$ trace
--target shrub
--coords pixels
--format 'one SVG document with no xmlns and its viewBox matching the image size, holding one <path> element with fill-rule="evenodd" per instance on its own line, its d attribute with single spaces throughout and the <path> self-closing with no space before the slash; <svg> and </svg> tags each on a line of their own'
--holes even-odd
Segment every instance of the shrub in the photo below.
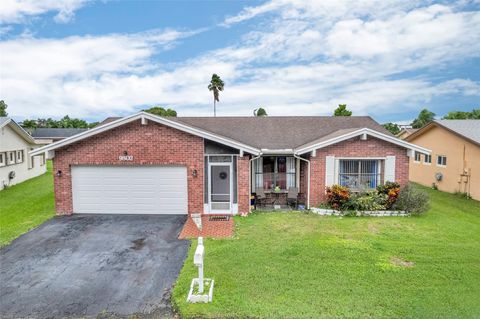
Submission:
<svg viewBox="0 0 480 319">
<path fill-rule="evenodd" d="M 408 184 L 402 188 L 398 197 L 397 201 L 393 204 L 393 208 L 397 210 L 403 210 L 413 215 L 419 215 L 425 213 L 429 208 L 429 197 L 427 193 L 416 188 L 410 184 Z"/>
<path fill-rule="evenodd" d="M 387 203 L 388 199 L 388 195 L 380 193 L 374 189 L 373 191 L 357 193 L 352 195 L 348 204 L 348 208 L 355 210 L 364 211 L 385 210 Z"/>
<path fill-rule="evenodd" d="M 331 208 L 339 210 L 344 208 L 346 204 L 349 201 L 350 197 L 350 193 L 348 188 L 338 185 L 334 185 L 330 187 L 327 187 L 326 191 L 327 197 L 327 201 Z"/>
<path fill-rule="evenodd" d="M 392 208 L 393 204 L 397 201 L 400 191 L 400 184 L 399 184 L 395 182 L 387 182 L 383 185 L 381 185 L 377 186 L 377 190 L 379 194 L 383 194 L 388 196 L 388 197 L 385 204 L 385 208 L 388 209 Z"/>
</svg>

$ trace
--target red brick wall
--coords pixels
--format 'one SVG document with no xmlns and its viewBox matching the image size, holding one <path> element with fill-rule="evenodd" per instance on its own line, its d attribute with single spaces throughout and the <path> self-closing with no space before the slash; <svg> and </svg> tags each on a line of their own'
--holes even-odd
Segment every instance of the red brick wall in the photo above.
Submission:
<svg viewBox="0 0 480 319">
<path fill-rule="evenodd" d="M 203 213 L 204 153 L 204 143 L 202 138 L 168 127 L 149 121 L 147 125 L 142 125 L 139 120 L 108 131 L 55 151 L 55 157 L 53 161 L 54 172 L 62 170 L 62 176 L 58 177 L 54 174 L 55 197 L 57 214 L 71 214 L 73 210 L 71 175 L 70 165 L 182 165 L 187 167 L 188 193 L 188 213 L 197 212 Z M 131 162 L 121 162 L 117 159 L 125 151 L 135 159 Z M 193 169 L 197 169 L 197 177 L 193 178 L 192 173 Z"/>
<path fill-rule="evenodd" d="M 299 192 L 300 190 L 299 198 L 299 202 L 306 205 L 307 201 L 307 194 L 308 188 L 307 190 L 308 172 L 308 163 L 302 160 L 301 162 L 300 160 L 300 183 Z"/>
<path fill-rule="evenodd" d="M 409 160 L 406 149 L 388 142 L 374 138 L 369 136 L 367 140 L 363 141 L 356 137 L 328 147 L 317 150 L 316 157 L 310 157 L 311 164 L 310 197 L 310 206 L 317 205 L 325 201 L 325 156 L 346 157 L 383 157 L 392 155 L 396 157 L 396 170 L 395 175 L 396 181 L 403 185 L 408 182 Z M 385 170 L 382 167 L 382 172 Z"/>
<path fill-rule="evenodd" d="M 249 183 L 250 179 L 249 164 L 249 156 L 243 156 L 243 157 L 237 156 L 237 180 L 238 186 L 237 190 L 238 194 L 238 214 L 244 213 L 248 213 L 250 204 L 250 192 Z"/>
</svg>

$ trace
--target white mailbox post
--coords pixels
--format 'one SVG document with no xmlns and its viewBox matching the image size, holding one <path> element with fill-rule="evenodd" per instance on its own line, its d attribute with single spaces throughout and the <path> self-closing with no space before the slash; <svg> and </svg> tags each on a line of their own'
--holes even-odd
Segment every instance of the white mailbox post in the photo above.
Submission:
<svg viewBox="0 0 480 319">
<path fill-rule="evenodd" d="M 203 238 L 199 236 L 198 240 L 198 244 L 194 256 L 194 265 L 198 267 L 198 278 L 193 278 L 192 281 L 187 299 L 188 302 L 196 303 L 199 302 L 211 302 L 213 297 L 213 292 L 214 280 L 209 278 L 204 278 L 204 263 L 205 249 L 203 243 Z M 205 293 L 205 288 L 207 288 L 208 292 L 209 293 Z"/>
<path fill-rule="evenodd" d="M 199 236 L 198 241 L 198 245 L 195 252 L 194 257 L 194 263 L 198 268 L 199 289 L 199 293 L 203 294 L 204 290 L 204 276 L 203 271 L 204 253 L 203 238 Z"/>
</svg>

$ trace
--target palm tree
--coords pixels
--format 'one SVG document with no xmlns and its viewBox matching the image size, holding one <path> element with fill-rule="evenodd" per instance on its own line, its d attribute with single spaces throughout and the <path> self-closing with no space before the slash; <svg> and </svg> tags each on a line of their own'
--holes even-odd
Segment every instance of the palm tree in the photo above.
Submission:
<svg viewBox="0 0 480 319">
<path fill-rule="evenodd" d="M 217 74 L 213 74 L 209 85 L 208 86 L 209 91 L 213 91 L 214 99 L 214 116 L 216 116 L 216 104 L 217 100 L 219 103 L 219 92 L 224 90 L 224 83 L 221 79 Z"/>
</svg>

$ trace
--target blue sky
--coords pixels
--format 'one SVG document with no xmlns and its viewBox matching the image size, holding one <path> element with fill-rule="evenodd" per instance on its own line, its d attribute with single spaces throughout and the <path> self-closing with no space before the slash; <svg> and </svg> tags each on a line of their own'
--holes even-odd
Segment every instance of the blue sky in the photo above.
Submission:
<svg viewBox="0 0 480 319">
<path fill-rule="evenodd" d="M 370 115 L 380 122 L 393 121 L 403 123 L 411 121 L 424 106 L 441 116 L 452 110 L 469 110 L 480 107 L 480 3 L 476 1 L 437 2 L 431 1 L 321 1 L 289 0 L 253 1 L 114 1 L 56 0 L 34 1 L 3 0 L 0 4 L 0 98 L 7 101 L 9 114 L 19 121 L 25 118 L 73 116 L 92 120 L 100 120 L 107 116 L 130 114 L 150 106 L 157 105 L 175 108 L 181 116 L 212 116 L 212 95 L 206 88 L 212 73 L 218 73 L 227 84 L 218 104 L 218 116 L 249 115 L 256 107 L 265 107 L 270 115 L 330 115 L 337 104 L 346 103 L 355 115 Z"/>
</svg>

